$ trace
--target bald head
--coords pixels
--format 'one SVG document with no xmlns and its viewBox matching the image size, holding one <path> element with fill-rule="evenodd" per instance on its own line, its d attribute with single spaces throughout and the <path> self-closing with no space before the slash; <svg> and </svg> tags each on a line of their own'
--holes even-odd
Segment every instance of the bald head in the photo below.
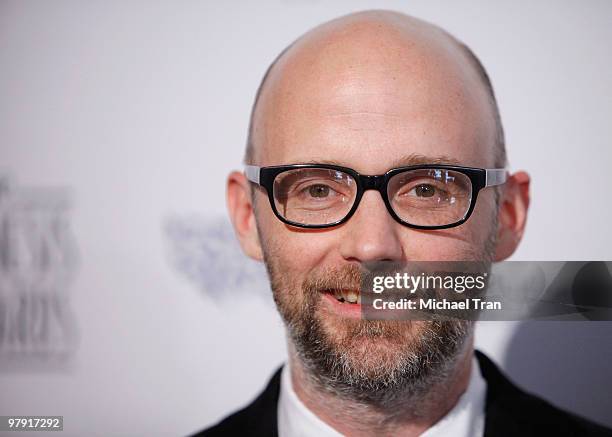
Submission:
<svg viewBox="0 0 612 437">
<path fill-rule="evenodd" d="M 363 320 L 359 307 L 334 298 L 332 290 L 357 290 L 365 268 L 417 261 L 493 260 L 499 252 L 508 257 L 522 236 L 525 203 L 509 197 L 517 190 L 504 187 L 503 198 L 493 190 L 468 190 L 476 186 L 459 171 L 445 171 L 443 164 L 484 168 L 504 166 L 503 135 L 493 92 L 483 67 L 465 46 L 439 28 L 406 15 L 384 11 L 369 11 L 341 17 L 311 30 L 286 48 L 269 68 L 259 89 L 252 113 L 246 162 L 260 167 L 293 164 L 323 164 L 315 166 L 281 168 L 279 172 L 263 172 L 260 185 L 239 171 L 230 173 L 226 200 L 244 252 L 265 262 L 275 301 L 287 327 L 290 363 L 297 394 L 319 416 L 346 435 L 362 430 L 363 413 L 374 413 L 365 425 L 393 423 L 406 405 L 425 407 L 397 421 L 404 423 L 430 416 L 432 424 L 452 407 L 439 400 L 454 402 L 467 385 L 472 348 L 472 327 L 465 321 L 390 323 L 386 320 Z M 355 178 L 354 171 L 362 175 L 382 175 L 394 168 L 428 163 L 427 170 L 398 172 L 395 176 L 380 178 Z M 408 218 L 422 217 L 420 230 L 400 220 L 397 211 L 409 211 Z M 373 428 L 371 433 L 403 434 L 393 428 Z M 301 228 L 303 223 L 329 225 L 322 228 Z M 442 230 L 426 225 L 451 223 Z"/>
<path fill-rule="evenodd" d="M 348 154 L 378 154 L 377 150 L 394 141 L 404 141 L 407 155 L 411 150 L 411 144 L 446 144 L 473 148 L 472 165 L 503 167 L 506 163 L 503 129 L 491 83 L 484 68 L 469 48 L 438 27 L 400 13 L 387 11 L 366 11 L 341 17 L 312 29 L 285 49 L 269 67 L 258 90 L 251 116 L 245 162 L 264 165 L 313 161 L 328 158 L 318 147 L 331 142 L 337 146 L 352 147 Z M 297 145 L 302 150 L 297 155 L 293 153 Z M 355 135 L 359 135 L 359 141 L 352 141 Z"/>
</svg>

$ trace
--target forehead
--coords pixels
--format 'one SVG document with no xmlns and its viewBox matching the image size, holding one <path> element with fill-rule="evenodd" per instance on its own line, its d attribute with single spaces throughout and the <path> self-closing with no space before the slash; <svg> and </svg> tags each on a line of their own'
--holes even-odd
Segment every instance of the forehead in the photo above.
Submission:
<svg viewBox="0 0 612 437">
<path fill-rule="evenodd" d="M 262 92 L 253 121 L 253 137 L 258 165 L 273 165 L 305 162 L 330 161 L 340 163 L 365 173 L 381 173 L 395 164 L 400 157 L 414 155 L 436 158 L 442 156 L 466 165 L 489 167 L 493 163 L 494 125 L 487 94 L 477 74 L 453 41 L 438 30 L 409 31 L 386 24 L 365 22 L 346 27 L 326 29 L 298 41 L 279 61 L 271 71 Z"/>
</svg>

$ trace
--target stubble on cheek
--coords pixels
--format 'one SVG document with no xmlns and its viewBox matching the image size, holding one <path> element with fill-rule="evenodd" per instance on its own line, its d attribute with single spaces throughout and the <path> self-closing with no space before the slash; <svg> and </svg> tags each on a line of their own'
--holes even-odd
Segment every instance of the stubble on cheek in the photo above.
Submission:
<svg viewBox="0 0 612 437">
<path fill-rule="evenodd" d="M 317 354 L 313 349 L 325 350 L 335 362 L 356 370 L 372 378 L 388 375 L 389 367 L 396 367 L 398 362 L 407 358 L 406 349 L 417 343 L 422 331 L 426 329 L 427 322 L 401 321 L 378 321 L 346 318 L 332 312 L 322 301 L 324 290 L 343 289 L 360 289 L 362 272 L 357 266 L 352 265 L 341 268 L 314 269 L 303 276 L 269 253 L 265 255 L 274 299 L 296 347 L 303 355 Z"/>
</svg>

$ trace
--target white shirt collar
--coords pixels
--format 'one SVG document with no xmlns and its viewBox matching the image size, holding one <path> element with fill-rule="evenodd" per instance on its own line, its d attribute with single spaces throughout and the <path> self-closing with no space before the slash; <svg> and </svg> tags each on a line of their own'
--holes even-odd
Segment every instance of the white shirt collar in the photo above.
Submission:
<svg viewBox="0 0 612 437">
<path fill-rule="evenodd" d="M 484 434 L 486 382 L 482 376 L 477 359 L 474 357 L 469 383 L 467 389 L 460 397 L 456 405 L 434 425 L 423 433 L 420 437 L 438 437 L 445 436 L 468 437 L 480 437 Z M 298 397 L 293 388 L 288 364 L 285 364 L 281 372 L 280 394 L 277 413 L 279 437 L 337 437 L 342 435 L 307 408 Z"/>
</svg>

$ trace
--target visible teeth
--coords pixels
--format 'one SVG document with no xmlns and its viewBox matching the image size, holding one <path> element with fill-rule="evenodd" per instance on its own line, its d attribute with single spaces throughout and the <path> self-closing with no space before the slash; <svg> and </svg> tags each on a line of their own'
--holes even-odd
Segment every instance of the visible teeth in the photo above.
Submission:
<svg viewBox="0 0 612 437">
<path fill-rule="evenodd" d="M 356 292 L 352 291 L 347 291 L 349 292 L 345 293 L 345 298 L 348 302 L 353 303 L 357 303 L 359 296 Z"/>
<path fill-rule="evenodd" d="M 361 297 L 359 291 L 351 290 L 333 290 L 332 293 L 337 300 L 341 302 L 346 302 L 354 304 L 357 303 L 361 303 Z"/>
</svg>

